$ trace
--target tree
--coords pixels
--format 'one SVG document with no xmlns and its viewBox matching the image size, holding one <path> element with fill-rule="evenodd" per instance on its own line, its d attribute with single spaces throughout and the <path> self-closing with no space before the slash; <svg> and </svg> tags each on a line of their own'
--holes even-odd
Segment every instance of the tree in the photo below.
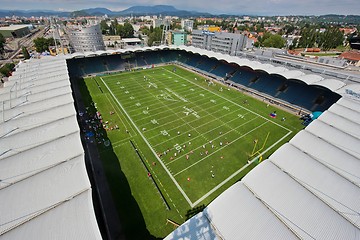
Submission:
<svg viewBox="0 0 360 240">
<path fill-rule="evenodd" d="M 274 35 L 272 35 L 268 38 L 263 41 L 263 46 L 265 47 L 269 47 L 280 48 L 284 47 L 286 41 L 280 35 L 276 34 Z"/>
<path fill-rule="evenodd" d="M 140 28 L 140 31 L 145 35 L 149 36 L 150 32 L 150 29 L 148 27 L 144 26 Z"/>
<path fill-rule="evenodd" d="M 42 37 L 40 38 L 38 38 L 34 39 L 34 44 L 37 52 L 41 53 L 42 52 L 48 51 L 49 47 L 55 45 L 54 39 L 52 38 L 47 39 Z"/>
<path fill-rule="evenodd" d="M 24 59 L 30 59 L 30 55 L 26 47 L 23 46 L 22 48 L 22 52 L 24 56 Z"/>
<path fill-rule="evenodd" d="M 6 41 L 3 35 L 0 33 L 0 54 L 2 54 L 4 50 L 4 45 Z"/>
<path fill-rule="evenodd" d="M 161 41 L 162 31 L 160 27 L 155 27 L 157 28 L 153 28 L 153 32 L 150 33 L 148 39 L 148 46 L 152 46 L 154 43 L 159 42 Z"/>
<path fill-rule="evenodd" d="M 102 20 L 100 23 L 100 28 L 102 32 L 103 35 L 110 33 L 109 32 L 110 27 L 108 26 L 106 20 Z"/>
<path fill-rule="evenodd" d="M 5 76 L 10 76 L 13 69 L 14 69 L 15 65 L 14 63 L 7 63 L 1 68 L 0 69 L 0 73 L 1 73 Z"/>
<path fill-rule="evenodd" d="M 123 24 L 125 25 L 118 25 L 117 29 L 117 33 L 123 38 L 127 38 L 134 37 L 134 31 L 133 27 L 130 23 L 126 22 L 126 23 Z"/>
<path fill-rule="evenodd" d="M 343 45 L 344 37 L 343 33 L 336 27 L 330 27 L 323 33 L 319 35 L 319 40 L 318 45 L 324 50 L 329 50 L 337 47 Z"/>
</svg>

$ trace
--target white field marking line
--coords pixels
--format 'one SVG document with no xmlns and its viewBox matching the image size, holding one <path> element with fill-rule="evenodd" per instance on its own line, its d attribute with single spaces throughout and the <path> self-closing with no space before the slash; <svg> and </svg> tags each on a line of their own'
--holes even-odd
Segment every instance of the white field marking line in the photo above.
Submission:
<svg viewBox="0 0 360 240">
<path fill-rule="evenodd" d="M 236 131 L 236 129 L 246 125 L 247 124 L 253 121 L 259 117 L 257 116 L 252 119 L 242 124 L 235 128 L 230 128 L 232 129 L 219 136 L 211 140 L 216 140 L 224 136 L 225 136 L 231 132 Z M 187 152 L 180 155 L 174 160 L 165 164 L 165 165 L 169 165 L 179 160 L 189 152 Z M 213 152 L 203 158 L 206 158 L 214 153 L 222 149 L 223 147 L 221 147 L 217 150 L 215 150 L 215 152 Z M 204 133 L 205 134 L 215 130 L 216 129 L 222 126 L 221 124 L 220 126 L 219 126 Z M 202 145 L 200 145 L 200 146 L 192 150 L 194 151 L 202 148 Z M 229 145 L 231 144 L 231 143 L 229 144 L 224 146 L 224 147 Z M 181 145 L 185 144 L 186 142 L 185 143 L 181 143 Z M 196 137 L 192 139 L 196 139 L 198 137 Z M 233 141 L 237 141 L 237 139 L 236 139 Z M 249 132 L 245 134 L 247 135 Z M 237 134 L 241 135 L 240 133 Z M 264 124 L 267 122 L 263 123 Z M 252 129 L 251 131 L 253 131 Z"/>
<path fill-rule="evenodd" d="M 210 99 L 210 97 L 205 97 L 207 98 L 199 98 L 198 100 L 192 101 L 188 101 L 192 104 L 195 104 L 196 106 L 196 103 L 201 101 L 203 100 Z M 163 109 L 163 107 L 159 107 L 157 108 L 151 108 L 151 110 L 154 110 L 159 113 L 157 113 L 153 115 L 150 116 L 155 116 L 163 113 L 156 110 L 161 109 Z M 170 102 L 172 103 L 168 103 L 169 108 L 170 107 L 174 105 L 177 106 L 179 106 L 179 102 Z M 135 117 L 139 115 L 141 115 L 144 113 L 140 113 L 132 116 Z M 160 104 L 159 101 L 156 105 Z M 209 101 L 210 104 L 214 104 L 212 103 Z M 182 105 L 181 107 L 178 108 L 182 109 Z M 207 104 L 209 103 L 205 103 L 203 104 Z M 152 106 L 154 105 L 150 105 L 150 107 Z M 213 105 L 214 107 L 217 105 Z M 201 111 L 203 111 L 202 109 Z"/>
<path fill-rule="evenodd" d="M 150 131 L 156 130 L 157 129 L 163 127 L 168 124 L 172 124 L 178 120 L 174 120 L 176 121 L 167 121 L 164 125 L 160 125 L 157 127 L 153 128 L 152 127 Z M 197 126 L 197 128 L 206 125 L 208 123 L 210 123 L 217 120 L 218 119 L 212 119 L 212 120 L 205 123 L 201 125 Z M 179 125 L 176 127 L 169 130 L 170 131 L 176 128 L 181 127 L 187 124 L 185 123 L 180 125 Z M 234 112 L 230 112 L 221 116 L 225 117 L 231 114 L 234 114 Z M 199 119 L 195 119 L 191 121 L 188 121 L 188 123 L 192 123 L 198 121 L 199 121 Z M 159 121 L 170 117 L 173 118 L 170 116 L 166 116 L 166 117 L 158 119 L 157 120 Z M 202 119 L 203 118 L 210 116 L 210 114 L 205 114 L 207 115 L 202 115 Z M 221 109 L 214 112 L 215 113 L 216 113 L 223 110 L 224 109 Z M 145 124 L 144 127 L 151 124 L 152 123 L 147 123 L 149 124 Z M 246 115 L 245 113 L 244 117 Z"/>
<path fill-rule="evenodd" d="M 213 92 L 194 82 L 192 82 L 189 80 L 179 75 L 168 70 L 164 68 L 163 69 L 187 81 L 188 82 L 198 86 L 199 87 L 211 93 L 216 95 L 221 98 L 230 102 L 237 106 L 246 110 L 274 124 L 288 131 L 292 131 L 291 130 L 269 119 L 268 119 L 261 115 L 251 110 L 246 108 L 239 104 L 222 96 L 215 92 Z"/>
<path fill-rule="evenodd" d="M 231 145 L 240 139 L 244 137 L 250 133 L 261 127 L 267 123 L 269 122 L 265 122 L 260 125 L 256 127 L 244 134 L 240 136 L 233 141 L 229 144 L 224 146 L 223 148 L 218 148 L 220 149 L 216 150 L 210 154 L 196 162 L 187 167 L 180 171 L 174 174 L 174 178 L 175 177 L 185 171 L 194 166 L 203 161 L 212 155 L 221 150 L 222 150 L 227 147 Z"/>
<path fill-rule="evenodd" d="M 180 125 L 178 125 L 175 127 L 169 129 L 166 131 L 170 131 L 179 127 L 181 127 L 197 121 L 199 121 L 202 119 L 197 118 L 191 121 L 187 121 Z M 200 117 L 202 118 L 211 117 L 216 119 L 206 122 L 209 123 L 213 121 L 220 120 L 216 117 L 214 117 L 206 111 L 203 111 L 206 113 Z M 174 121 L 167 121 L 166 123 L 154 128 L 148 131 L 152 131 L 156 129 L 161 127 L 165 127 L 166 125 L 171 124 L 179 120 L 177 119 Z M 221 115 L 224 117 L 230 114 L 234 114 L 234 112 L 230 112 L 227 114 Z M 170 117 L 173 118 L 173 116 L 167 116 L 167 117 L 159 119 L 156 120 L 162 120 Z M 158 136 L 162 134 L 157 134 L 149 139 L 150 141 L 150 139 Z M 214 112 L 214 113 L 218 112 L 223 111 L 222 107 L 221 109 Z M 201 126 L 206 125 L 206 123 L 196 127 L 197 128 Z M 144 126 L 151 124 L 149 123 Z M 201 112 L 196 112 L 199 113 Z M 187 117 L 186 115 L 185 117 Z"/>
<path fill-rule="evenodd" d="M 200 108 L 200 110 L 196 112 L 198 113 L 205 112 L 208 114 L 203 116 L 212 115 L 207 111 L 205 109 L 209 110 L 211 108 L 215 107 L 219 108 L 220 105 L 220 109 L 222 104 L 226 104 L 226 102 L 215 105 L 213 103 L 207 102 L 203 104 L 201 108 L 199 106 L 194 106 L 194 108 Z M 159 112 L 158 113 L 149 115 L 150 116 L 146 116 L 141 120 L 148 118 L 152 118 L 156 116 L 165 113 L 162 111 L 156 111 L 159 109 L 164 109 L 162 108 L 153 108 L 150 110 L 155 111 Z M 200 99 L 192 102 L 188 102 L 191 104 L 195 104 L 196 105 L 196 102 L 205 100 L 211 98 L 211 96 L 204 98 L 198 98 Z M 168 105 L 169 107 L 173 105 L 179 106 L 179 103 L 177 102 L 175 103 L 169 103 Z M 132 116 L 133 118 L 143 114 L 144 113 L 140 113 Z M 211 104 L 211 107 L 204 107 L 204 105 L 208 105 L 206 104 Z M 182 110 L 182 106 L 178 107 L 179 108 L 181 112 Z M 138 109 L 134 109 L 133 111 L 138 111 Z M 167 116 L 165 118 L 169 117 L 171 116 Z M 218 110 L 221 111 L 222 111 L 222 109 Z M 129 111 L 130 114 L 132 111 Z M 162 119 L 164 118 L 160 118 L 160 120 Z M 154 130 L 153 128 L 150 130 Z M 148 125 L 147 123 L 146 126 Z M 174 108 L 173 110 L 175 110 Z M 216 112 L 218 112 L 217 110 Z M 159 120 L 158 118 L 157 120 Z M 182 124 L 181 126 L 183 126 Z"/>
<path fill-rule="evenodd" d="M 175 137 L 169 138 L 169 139 L 162 142 L 156 144 L 156 145 L 153 146 L 156 147 L 174 139 L 179 136 L 177 134 Z M 226 124 L 222 124 L 206 132 L 201 133 L 201 135 L 203 135 L 213 131 L 225 125 Z M 202 127 L 206 125 L 215 121 L 218 121 L 218 119 L 214 119 L 212 120 L 207 122 L 196 127 L 198 128 Z M 197 138 L 201 136 L 199 134 L 199 136 L 192 138 L 192 141 Z M 231 122 L 239 119 L 237 118 L 235 118 L 230 121 Z M 232 129 L 229 131 L 233 131 L 235 129 L 231 127 L 228 128 Z M 187 142 L 181 143 L 181 147 L 184 143 L 185 144 L 189 141 L 185 141 Z M 169 130 L 170 131 L 177 128 L 178 126 Z M 239 126 L 236 128 L 243 126 L 243 124 Z M 198 119 L 197 119 L 193 121 L 200 120 Z M 184 126 L 185 124 L 181 125 L 180 126 Z M 190 123 L 193 122 L 194 121 L 188 122 Z M 234 114 L 232 113 L 227 113 L 230 114 Z M 245 116 L 247 113 L 244 114 L 244 115 Z M 180 134 L 180 136 L 182 135 L 184 134 Z M 218 137 L 214 139 L 214 140 L 218 138 Z M 236 132 L 239 134 L 241 133 Z M 227 133 L 226 131 L 225 135 Z M 251 119 L 250 121 L 252 121 Z"/>
<path fill-rule="evenodd" d="M 172 85 L 171 84 L 171 88 L 166 85 L 163 83 L 159 81 L 158 85 L 160 86 L 161 85 L 165 85 L 164 88 L 169 88 L 171 90 L 177 91 L 175 92 L 181 94 L 187 93 L 186 99 L 188 99 L 194 95 L 196 96 L 200 93 L 198 91 L 190 92 L 189 93 L 189 89 L 188 87 L 184 88 L 184 91 L 179 92 L 178 88 L 177 88 Z M 135 88 L 128 89 L 130 88 L 126 88 L 126 89 L 131 91 L 133 89 L 139 89 L 134 87 Z M 202 91 L 204 90 L 200 89 L 198 89 Z M 168 92 L 172 93 L 169 91 L 168 91 Z M 183 89 L 182 87 L 181 89 Z"/>
<path fill-rule="evenodd" d="M 214 114 L 208 112 L 206 108 L 204 108 L 204 111 L 217 120 L 223 123 L 222 127 L 223 126 L 225 126 L 232 129 L 233 128 L 230 126 L 220 118 L 219 119 L 216 115 L 215 117 Z M 236 133 L 241 134 L 236 129 L 236 128 L 233 129 Z M 233 113 L 235 114 L 235 112 L 236 112 L 241 109 L 237 108 Z M 233 118 L 236 119 L 238 118 Z M 222 108 L 221 110 L 223 110 Z M 247 113 L 249 113 L 248 111 Z"/>
<path fill-rule="evenodd" d="M 172 109 L 165 104 L 163 102 L 164 107 L 170 110 L 170 112 L 171 112 L 177 116 L 178 116 L 178 118 L 184 121 L 185 123 L 186 121 L 182 118 L 184 117 L 180 117 L 179 114 L 178 114 Z M 199 134 L 202 134 L 200 133 L 195 129 L 197 128 L 195 128 L 190 125 L 188 125 L 189 127 L 193 129 L 193 130 Z M 147 91 L 148 91 L 145 87 L 144 89 Z M 205 140 L 208 140 L 205 138 L 204 136 Z M 140 86 L 142 87 L 141 84 Z"/>
<path fill-rule="evenodd" d="M 132 130 L 130 131 L 129 132 L 130 137 L 134 137 L 135 136 L 137 135 L 136 132 L 132 126 L 127 119 L 126 117 L 125 120 L 127 124 L 130 128 Z M 115 107 L 113 108 L 116 108 L 120 113 L 121 111 L 121 110 L 115 103 Z M 134 136 L 131 134 L 131 131 L 134 132 L 135 134 Z M 111 102 L 110 104 L 113 106 L 114 106 Z M 124 125 L 123 123 L 124 127 L 126 127 L 125 124 Z M 108 99 L 107 95 L 106 96 Z M 120 116 L 119 118 L 121 119 Z M 115 101 L 114 99 L 113 101 Z M 116 114 L 118 114 L 117 112 Z"/>
<path fill-rule="evenodd" d="M 120 90 L 114 89 L 113 88 L 113 93 L 116 95 L 124 96 L 124 99 L 122 99 L 124 102 L 124 104 L 128 104 L 133 102 L 135 100 L 147 102 L 148 100 L 146 99 L 151 99 L 154 97 L 150 95 L 146 96 L 143 96 L 137 89 L 137 92 L 132 91 L 126 88 L 125 88 Z M 127 91 L 130 93 L 125 95 L 124 92 Z M 130 99 L 130 97 L 134 97 L 134 99 Z"/>
<path fill-rule="evenodd" d="M 112 145 L 113 150 L 114 149 L 119 147 L 127 143 L 128 143 L 130 138 L 127 138 L 121 141 L 119 141 Z"/>
<path fill-rule="evenodd" d="M 119 108 L 114 106 L 110 100 L 107 95 L 109 94 L 105 94 L 105 95 L 111 106 L 115 109 L 118 108 L 116 109 L 120 110 Z M 125 124 L 122 120 L 118 113 L 118 111 L 116 111 L 116 115 L 120 120 L 125 129 L 127 128 Z M 131 139 L 129 138 L 134 136 L 131 135 L 131 132 L 129 132 L 130 137 L 125 138 L 127 139 Z M 131 124 L 130 124 L 127 122 L 128 125 L 132 128 Z M 132 130 L 135 132 L 133 129 Z"/>
<path fill-rule="evenodd" d="M 205 112 L 205 115 L 202 115 L 201 118 L 204 118 L 210 116 L 214 118 L 216 119 L 209 121 L 212 122 L 220 119 L 208 113 L 208 111 L 204 110 L 200 110 L 200 111 L 196 113 Z M 169 131 L 170 131 L 179 127 L 181 127 L 185 125 L 188 125 L 193 122 L 199 121 L 199 119 L 196 119 L 192 121 L 187 121 L 180 125 L 177 125 L 176 127 L 166 130 Z M 176 121 L 168 121 L 164 124 L 157 126 L 159 127 L 151 128 L 149 131 L 149 132 L 157 129 L 161 127 L 165 127 L 166 125 L 171 124 L 179 120 L 179 119 L 174 120 Z M 164 111 L 159 113 L 158 113 L 142 119 L 141 120 L 148 118 L 152 118 L 157 115 L 167 113 Z M 168 118 L 173 118 L 173 116 L 166 116 L 166 117 L 158 119 L 157 118 L 158 121 L 161 120 Z M 160 134 L 155 135 L 152 137 L 147 139 L 150 140 L 158 136 L 161 136 L 161 132 Z M 230 114 L 234 114 L 234 112 L 229 112 L 228 114 L 222 115 L 224 117 Z M 224 110 L 220 107 L 221 108 L 213 113 L 219 112 Z M 152 126 L 151 123 L 145 123 L 147 124 L 143 125 L 144 127 L 150 125 Z M 195 127 L 197 128 L 206 124 L 206 123 L 202 125 Z M 182 109 L 184 108 L 180 107 L 180 111 L 182 111 Z M 218 107 L 219 109 L 219 106 L 215 106 L 213 107 Z M 241 109 L 237 109 L 236 111 L 240 110 Z M 231 128 L 230 126 L 227 127 Z M 169 138 L 172 139 L 174 138 Z"/>
<path fill-rule="evenodd" d="M 174 177 L 169 171 L 165 165 L 162 161 L 158 156 L 145 137 L 132 120 L 121 104 L 116 98 L 115 96 L 107 85 L 102 78 L 101 76 L 100 78 L 101 80 L 108 90 L 109 92 L 116 101 L 128 118 L 131 123 L 132 123 L 134 127 L 138 132 L 154 155 L 167 173 L 176 186 L 190 206 L 192 206 L 192 202 L 191 201 L 184 191 L 180 186 Z"/>
<path fill-rule="evenodd" d="M 110 78 L 115 77 L 121 75 L 126 75 L 133 74 L 135 73 L 131 71 L 129 72 L 121 72 L 103 76 L 101 77 L 105 78 Z M 140 69 L 136 71 L 137 73 L 144 72 L 149 71 L 147 72 L 154 71 L 160 71 L 160 68 L 157 68 L 153 69 Z M 153 74 L 152 72 L 151 74 Z"/>
<path fill-rule="evenodd" d="M 113 92 L 115 95 L 119 93 L 121 94 L 125 89 L 124 90 L 114 89 Z M 188 100 L 190 95 L 190 97 L 192 96 L 191 94 L 198 96 L 198 90 L 197 92 L 191 93 L 188 96 L 187 94 L 187 98 Z M 125 101 L 127 100 L 121 102 L 124 104 L 125 107 L 128 103 L 132 103 L 132 101 Z M 165 85 L 167 87 L 161 80 L 155 80 L 157 81 L 159 85 Z M 184 93 L 189 91 L 189 87 L 183 87 L 180 89 L 185 89 Z M 138 87 L 134 87 L 129 89 L 129 87 L 126 87 L 126 90 L 131 91 L 131 89 L 138 89 Z M 151 98 L 155 98 L 151 96 L 141 99 L 138 100 L 140 101 L 144 101 L 144 99 Z M 132 94 L 132 96 L 137 96 L 136 94 Z M 200 101 L 205 98 L 201 98 L 203 99 L 199 99 L 199 101 Z M 136 81 L 140 82 L 138 81 L 142 82 L 143 81 L 137 80 Z M 134 86 L 134 84 L 129 85 L 132 86 Z M 132 110 L 135 111 L 137 111 L 137 109 Z M 205 92 L 204 90 L 200 89 L 201 90 Z M 173 86 L 172 84 L 172 88 L 173 90 Z M 176 90 L 178 89 L 176 88 L 175 88 Z M 131 113 L 131 111 L 128 112 Z M 210 95 L 209 98 L 211 97 Z M 172 81 L 171 83 L 173 83 Z M 167 78 L 166 79 L 167 81 Z M 137 92 L 138 94 L 138 91 Z"/>
<path fill-rule="evenodd" d="M 153 99 L 155 100 L 150 102 L 158 102 L 159 104 L 159 98 L 154 98 L 154 97 L 149 95 L 149 97 L 139 98 L 137 97 L 136 99 L 140 102 L 146 102 L 148 103 L 149 101 L 144 100 L 150 98 Z M 117 89 L 112 92 L 116 94 L 114 95 L 120 94 L 121 96 L 124 90 L 130 90 L 127 88 L 123 90 L 119 90 Z M 126 100 L 122 101 L 122 102 L 125 107 L 129 102 L 129 105 L 134 102 L 132 101 L 134 100 L 128 101 L 130 100 Z M 138 90 L 135 94 L 132 94 L 132 96 L 134 96 L 141 95 Z M 173 104 L 177 104 L 178 106 L 178 102 L 173 102 L 175 103 L 171 103 L 168 105 Z M 137 110 L 139 109 L 135 109 L 131 111 L 139 111 Z M 197 95 L 197 93 L 192 93 L 195 95 Z M 138 87 L 137 87 L 133 89 L 138 89 Z M 132 112 L 130 111 L 129 111 L 130 114 Z M 162 100 L 161 98 L 160 100 Z"/>
<path fill-rule="evenodd" d="M 233 178 L 241 172 L 256 160 L 259 157 L 254 157 L 249 163 L 245 165 L 241 168 L 235 172 L 223 181 L 208 192 L 205 194 L 203 196 L 193 203 L 194 205 L 195 206 L 201 202 L 217 190 L 224 185 Z M 270 150 L 275 146 L 293 132 L 291 131 L 290 131 L 276 142 L 264 151 L 261 153 L 264 154 Z"/>
<path fill-rule="evenodd" d="M 156 173 L 153 169 L 151 165 L 148 161 L 148 159 L 144 156 L 146 155 L 142 153 L 141 148 L 140 150 L 136 143 L 133 143 L 137 146 L 136 147 L 147 163 L 150 170 L 151 170 L 152 176 L 155 176 L 157 180 L 157 181 L 162 187 L 164 191 L 175 208 L 180 215 L 181 218 L 183 218 L 176 206 L 173 202 L 171 198 L 165 188 L 162 183 L 158 177 Z"/>
</svg>

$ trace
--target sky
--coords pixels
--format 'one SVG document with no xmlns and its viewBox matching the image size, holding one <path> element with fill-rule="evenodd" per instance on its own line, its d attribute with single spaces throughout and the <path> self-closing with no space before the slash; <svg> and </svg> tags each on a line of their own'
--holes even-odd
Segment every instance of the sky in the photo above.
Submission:
<svg viewBox="0 0 360 240">
<path fill-rule="evenodd" d="M 107 8 L 114 11 L 120 11 L 132 6 L 170 5 L 182 10 L 194 10 L 200 12 L 205 12 L 215 14 L 236 14 L 241 15 L 245 14 L 254 15 L 320 15 L 325 14 L 360 15 L 360 0 L 154 0 L 150 1 L 146 0 L 107 0 L 103 1 L 99 0 L 39 0 L 35 1 L 27 0 L 1 0 L 0 10 L 49 10 L 72 11 L 84 9 L 88 8 L 101 7 Z"/>
</svg>

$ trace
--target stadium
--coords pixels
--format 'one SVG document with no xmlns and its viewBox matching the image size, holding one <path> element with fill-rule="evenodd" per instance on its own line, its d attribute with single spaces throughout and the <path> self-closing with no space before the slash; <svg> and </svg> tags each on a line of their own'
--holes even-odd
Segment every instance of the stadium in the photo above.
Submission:
<svg viewBox="0 0 360 240">
<path fill-rule="evenodd" d="M 345 73 L 340 69 L 330 69 L 323 66 L 301 66 L 288 59 L 271 61 L 247 56 L 231 56 L 192 47 L 160 47 L 155 47 L 89 52 L 24 61 L 18 65 L 12 75 L 0 90 L 1 111 L 0 136 L 0 239 L 154 239 L 160 238 L 171 239 L 360 239 L 360 150 L 360 80 L 358 75 Z"/>
</svg>

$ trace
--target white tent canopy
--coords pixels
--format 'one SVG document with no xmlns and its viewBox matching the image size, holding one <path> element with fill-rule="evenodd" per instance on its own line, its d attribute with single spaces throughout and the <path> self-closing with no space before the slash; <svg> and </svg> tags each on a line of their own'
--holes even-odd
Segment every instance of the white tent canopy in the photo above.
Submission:
<svg viewBox="0 0 360 240">
<path fill-rule="evenodd" d="M 33 59 L 20 64 L 14 73 L 0 90 L 0 100 L 3 104 L 0 114 L 0 216 L 0 239 L 101 239 L 94 212 L 91 195 L 92 191 L 85 167 L 84 154 L 80 138 L 80 134 L 65 59 L 47 58 L 43 60 Z"/>
</svg>

